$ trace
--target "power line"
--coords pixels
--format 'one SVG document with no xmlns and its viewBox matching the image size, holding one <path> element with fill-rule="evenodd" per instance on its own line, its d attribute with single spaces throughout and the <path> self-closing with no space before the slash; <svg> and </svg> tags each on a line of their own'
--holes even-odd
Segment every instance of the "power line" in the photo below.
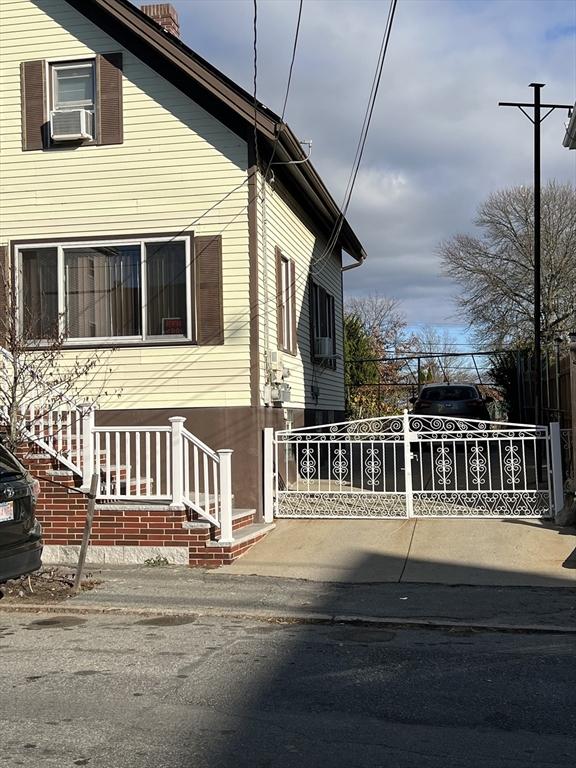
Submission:
<svg viewBox="0 0 576 768">
<path fill-rule="evenodd" d="M 357 177 L 364 151 L 379 88 L 396 8 L 397 0 L 391 0 L 384 32 L 381 43 L 375 72 L 363 121 L 359 139 L 340 214 L 335 224 L 332 236 L 329 240 L 326 248 L 313 267 L 318 268 L 321 263 L 334 248 L 343 225 Z"/>
<path fill-rule="evenodd" d="M 284 121 L 290 88 L 297 47 L 299 35 L 302 12 L 303 4 L 303 0 L 300 0 L 296 27 L 291 59 L 285 95 L 281 115 L 280 126 L 275 137 L 270 158 L 264 176 L 264 183 L 266 182 L 276 151 L 277 146 Z"/>
<path fill-rule="evenodd" d="M 391 0 L 386 23 L 379 51 L 376 67 L 364 116 L 355 155 L 353 162 L 340 213 L 334 223 L 326 245 L 317 259 L 311 259 L 310 267 L 301 277 L 297 278 L 294 284 L 294 290 L 306 286 L 310 279 L 317 276 L 319 266 L 331 255 L 343 225 L 345 217 L 343 213 L 347 210 L 354 187 L 365 146 L 380 83 L 396 7 L 398 0 Z M 275 305 L 282 294 L 281 288 L 274 293 L 265 305 Z"/>
</svg>

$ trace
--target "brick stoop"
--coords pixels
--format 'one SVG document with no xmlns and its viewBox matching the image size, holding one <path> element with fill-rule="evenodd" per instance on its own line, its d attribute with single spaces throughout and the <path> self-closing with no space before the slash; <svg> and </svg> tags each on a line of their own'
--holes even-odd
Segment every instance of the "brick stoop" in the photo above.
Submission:
<svg viewBox="0 0 576 768">
<path fill-rule="evenodd" d="M 275 525 L 255 523 L 255 509 L 233 509 L 233 523 L 234 541 L 230 544 L 221 544 L 217 541 L 218 529 L 208 521 L 196 519 L 187 511 L 172 510 L 167 504 L 130 502 L 97 502 L 87 559 L 87 563 L 142 563 L 146 560 L 161 557 L 174 564 L 187 564 L 194 567 L 216 567 L 233 562 L 261 539 Z M 43 527 L 44 551 L 43 562 L 73 562 L 77 560 L 86 517 L 87 497 L 78 490 L 82 480 L 71 471 L 64 469 L 50 456 L 34 449 L 20 453 L 31 474 L 40 481 L 40 492 L 37 503 L 37 516 Z"/>
</svg>

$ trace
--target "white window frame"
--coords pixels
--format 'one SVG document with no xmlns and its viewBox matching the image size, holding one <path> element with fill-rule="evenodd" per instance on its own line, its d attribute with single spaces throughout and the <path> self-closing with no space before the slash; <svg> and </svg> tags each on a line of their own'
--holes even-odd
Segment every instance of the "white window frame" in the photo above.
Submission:
<svg viewBox="0 0 576 768">
<path fill-rule="evenodd" d="M 292 312 L 293 314 L 293 298 L 294 287 L 291 280 L 291 260 L 281 254 L 280 259 L 281 284 L 280 288 L 281 292 L 281 303 L 282 331 L 281 346 L 282 350 L 293 354 L 295 347 L 295 340 L 292 333 L 293 323 Z"/>
<path fill-rule="evenodd" d="M 197 326 L 196 305 L 192 291 L 192 271 L 191 236 L 170 237 L 170 236 L 73 241 L 37 242 L 19 243 L 15 250 L 17 262 L 17 292 L 19 303 L 19 324 L 22 329 L 24 318 L 22 272 L 22 250 L 57 248 L 58 314 L 58 325 L 59 333 L 64 335 L 66 331 L 66 295 L 64 251 L 69 249 L 97 247 L 110 247 L 128 245 L 138 245 L 140 249 L 141 288 L 140 299 L 142 334 L 136 336 L 66 337 L 65 345 L 73 346 L 128 345 L 141 344 L 189 343 L 195 340 Z M 146 243 L 161 243 L 184 242 L 185 248 L 186 321 L 187 329 L 186 335 L 148 335 L 147 330 L 147 294 Z M 40 338 L 38 342 L 46 341 Z"/>
<path fill-rule="evenodd" d="M 53 61 L 49 62 L 50 78 L 51 103 L 53 111 L 67 111 L 71 109 L 86 109 L 94 114 L 96 110 L 96 71 L 95 58 L 87 59 L 80 59 L 60 61 Z M 57 73 L 63 70 L 90 66 L 92 74 L 92 97 L 89 103 L 85 99 L 83 104 L 79 102 L 71 106 L 62 107 L 58 107 L 56 99 L 58 78 Z"/>
</svg>

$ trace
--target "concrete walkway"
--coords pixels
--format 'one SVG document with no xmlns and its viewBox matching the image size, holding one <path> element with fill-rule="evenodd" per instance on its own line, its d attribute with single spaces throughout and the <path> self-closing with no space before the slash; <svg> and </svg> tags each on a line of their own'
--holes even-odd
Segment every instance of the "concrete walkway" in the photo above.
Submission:
<svg viewBox="0 0 576 768">
<path fill-rule="evenodd" d="M 562 528 L 538 520 L 512 519 L 321 520 L 276 520 L 277 527 L 261 542 L 235 563 L 219 570 L 222 574 L 270 576 L 325 582 L 358 583 L 420 583 L 453 585 L 512 586 L 576 586 L 576 529 Z"/>
</svg>

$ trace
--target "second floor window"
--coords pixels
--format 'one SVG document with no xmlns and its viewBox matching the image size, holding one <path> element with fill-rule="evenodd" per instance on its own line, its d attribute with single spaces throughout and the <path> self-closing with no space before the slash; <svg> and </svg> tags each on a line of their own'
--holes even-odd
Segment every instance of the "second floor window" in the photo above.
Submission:
<svg viewBox="0 0 576 768">
<path fill-rule="evenodd" d="M 51 109 L 56 112 L 68 112 L 72 110 L 85 110 L 89 115 L 87 128 L 90 135 L 95 137 L 95 61 L 89 60 L 75 62 L 57 63 L 51 64 Z"/>
<path fill-rule="evenodd" d="M 64 110 L 82 108 L 93 111 L 95 100 L 94 67 L 94 61 L 72 63 L 52 64 L 53 109 L 58 110 Z"/>
</svg>

